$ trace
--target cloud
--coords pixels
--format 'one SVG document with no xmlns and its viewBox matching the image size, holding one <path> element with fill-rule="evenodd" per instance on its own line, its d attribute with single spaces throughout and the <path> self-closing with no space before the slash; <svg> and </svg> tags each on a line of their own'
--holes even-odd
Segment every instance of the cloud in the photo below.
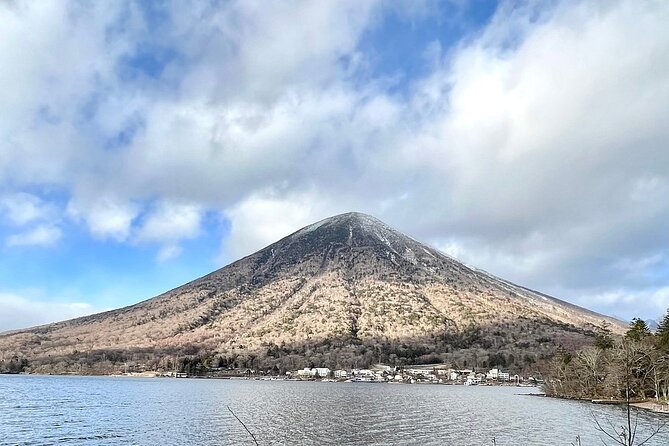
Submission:
<svg viewBox="0 0 669 446">
<path fill-rule="evenodd" d="M 557 281 L 572 285 L 589 285 L 619 279 L 607 273 L 610 261 L 625 256 L 644 258 L 658 253 L 669 240 L 662 223 L 669 215 L 669 209 L 660 196 L 667 190 L 669 158 L 663 144 L 669 133 L 656 119 L 669 111 L 669 92 L 665 81 L 669 65 L 656 59 L 669 53 L 669 37 L 660 24 L 669 11 L 665 8 L 623 2 L 602 11 L 585 2 L 576 8 L 559 7 L 532 23 L 523 12 L 506 12 L 478 39 L 460 48 L 420 87 L 429 107 L 443 106 L 440 112 L 432 116 L 422 135 L 428 135 L 424 169 L 437 165 L 444 178 L 444 192 L 431 207 L 440 210 L 424 220 L 426 235 L 434 237 L 456 237 L 476 257 L 484 257 L 487 250 L 502 261 L 482 263 L 526 282 L 530 278 L 545 287 Z M 509 24 L 519 24 L 522 35 L 511 48 L 504 44 Z"/>
<path fill-rule="evenodd" d="M 139 213 L 139 207 L 131 202 L 122 199 L 100 196 L 102 197 L 94 197 L 87 201 L 82 201 L 72 200 L 68 203 L 67 210 L 68 215 L 77 221 L 81 221 L 85 222 L 92 235 L 101 239 L 110 238 L 120 241 L 126 240 L 130 233 L 132 223 Z"/>
<path fill-rule="evenodd" d="M 594 294 L 579 297 L 576 301 L 579 304 L 586 307 L 596 307 L 601 309 L 604 313 L 615 315 L 624 319 L 626 315 L 630 314 L 636 317 L 640 315 L 660 321 L 665 314 L 669 311 L 669 287 L 665 286 L 660 288 L 641 291 L 632 289 L 621 289 L 609 290 Z"/>
<path fill-rule="evenodd" d="M 57 207 L 46 202 L 36 195 L 25 193 L 10 193 L 0 196 L 0 215 L 4 215 L 4 220 L 14 228 L 22 228 L 21 232 L 14 232 L 6 237 L 5 242 L 7 247 L 34 246 L 48 247 L 54 245 L 62 237 L 62 231 L 58 225 L 59 220 Z"/>
<path fill-rule="evenodd" d="M 20 192 L 16 193 L 0 195 L 0 210 L 4 216 L 4 219 L 13 225 L 18 226 L 22 226 L 40 220 L 50 219 L 54 218 L 55 210 L 53 206 L 45 202 L 39 197 L 32 194 Z"/>
<path fill-rule="evenodd" d="M 78 5 L 65 2 L 47 2 L 36 4 L 17 2 L 4 2 L 0 7 L 0 19 L 3 25 L 0 35 L 0 62 L 11 69 L 2 74 L 3 89 L 0 93 L 0 105 L 5 112 L 0 127 L 3 143 L 0 149 L 0 177 L 13 183 L 16 187 L 40 185 L 70 184 L 74 176 L 95 164 L 96 145 L 85 119 L 101 90 L 109 89 L 114 80 L 115 61 L 127 50 L 127 35 L 115 33 L 114 25 L 123 18 L 123 4 Z M 132 25 L 131 17 L 126 17 L 128 28 Z"/>
<path fill-rule="evenodd" d="M 67 213 L 96 237 L 124 243 L 157 245 L 159 261 L 180 255 L 181 241 L 199 236 L 207 212 L 222 213 L 232 229 L 222 242 L 222 259 L 233 260 L 317 219 L 352 209 L 371 213 L 415 237 L 434 243 L 472 264 L 514 281 L 570 299 L 618 292 L 663 302 L 654 292 L 669 280 L 659 269 L 667 263 L 669 168 L 669 131 L 659 117 L 669 115 L 669 35 L 666 31 L 669 7 L 661 2 L 555 2 L 522 6 L 503 2 L 490 22 L 456 42 L 434 41 L 415 51 L 428 56 L 423 75 L 398 81 L 378 67 L 365 39 L 388 15 L 403 16 L 402 7 L 381 2 L 303 2 L 275 3 L 247 1 L 216 4 L 176 2 L 159 7 L 160 21 L 136 4 L 14 3 L 0 5 L 0 65 L 13 67 L 0 94 L 0 108 L 9 111 L 0 124 L 0 170 L 3 190 L 57 189 L 69 197 Z M 426 2 L 405 17 L 420 26 L 433 4 Z M 8 219 L 37 225 L 29 206 Z"/>
<path fill-rule="evenodd" d="M 318 196 L 308 192 L 297 194 L 293 196 L 277 198 L 271 191 L 264 191 L 225 211 L 224 217 L 231 220 L 230 236 L 223 243 L 223 254 L 221 260 L 226 263 L 235 260 L 252 253 L 292 233 L 309 224 L 331 215 L 331 208 L 325 207 L 319 203 Z"/>
<path fill-rule="evenodd" d="M 138 230 L 136 237 L 138 241 L 143 242 L 170 241 L 185 238 L 192 238 L 198 235 L 200 231 L 201 216 L 201 209 L 197 206 L 162 202 L 144 219 L 142 226 Z"/>
<path fill-rule="evenodd" d="M 305 87 L 338 82 L 349 66 L 341 61 L 356 53 L 359 40 L 380 5 L 379 1 L 360 2 L 346 1 L 316 3 L 304 1 L 268 4 L 262 1 L 231 2 L 224 7 L 199 4 L 193 7 L 170 11 L 174 24 L 172 36 L 181 52 L 197 56 L 195 65 L 190 67 L 181 86 L 189 97 L 212 99 L 219 103 L 224 101 L 262 103 L 270 104 L 287 91 L 298 90 Z M 202 20 L 204 13 L 208 20 Z"/>
<path fill-rule="evenodd" d="M 4 293 L 0 292 L 0 332 L 8 330 L 30 327 L 73 318 L 95 313 L 100 310 L 85 302 L 55 302 L 34 300 L 11 293 Z"/>
<path fill-rule="evenodd" d="M 168 244 L 161 247 L 156 257 L 158 261 L 163 262 L 170 260 L 179 256 L 183 251 L 181 247 L 177 245 L 172 244 Z"/>
<path fill-rule="evenodd" d="M 669 52 L 669 38 L 661 22 L 668 9 L 623 2 L 602 10 L 585 3 L 571 9 L 561 4 L 534 21 L 526 10 L 503 9 L 483 34 L 445 55 L 429 76 L 416 82 L 409 101 L 374 90 L 335 92 L 323 89 L 313 104 L 341 105 L 310 123 L 273 168 L 288 186 L 274 197 L 279 205 L 308 182 L 326 208 L 343 199 L 429 241 L 447 240 L 456 241 L 465 260 L 541 289 L 554 289 L 560 284 L 577 287 L 612 281 L 620 286 L 622 277 L 610 273 L 610 264 L 624 257 L 643 258 L 655 255 L 669 240 L 664 223 L 669 215 L 666 199 L 669 160 L 663 146 L 669 135 L 656 118 L 669 112 L 669 93 L 665 81 L 669 66 L 656 58 Z M 255 120 L 263 124 L 252 134 L 256 135 L 281 123 L 281 116 L 270 112 Z M 310 109 L 312 101 L 302 100 L 290 116 L 299 116 L 300 110 Z M 299 160 L 288 173 L 281 170 L 282 160 Z M 255 153 L 277 153 L 269 143 Z M 248 140 L 236 139 L 247 147 Z M 309 149 L 317 144 L 317 154 Z"/>
<path fill-rule="evenodd" d="M 11 235 L 6 239 L 6 245 L 10 247 L 27 246 L 52 246 L 61 238 L 62 232 L 58 227 L 46 224 L 42 224 L 24 232 Z"/>
<path fill-rule="evenodd" d="M 162 262 L 178 256 L 181 252 L 178 242 L 185 239 L 191 239 L 200 235 L 203 212 L 199 206 L 193 205 L 161 202 L 148 214 L 136 232 L 134 239 L 139 243 L 154 243 L 163 245 L 160 250 L 157 258 Z"/>
</svg>

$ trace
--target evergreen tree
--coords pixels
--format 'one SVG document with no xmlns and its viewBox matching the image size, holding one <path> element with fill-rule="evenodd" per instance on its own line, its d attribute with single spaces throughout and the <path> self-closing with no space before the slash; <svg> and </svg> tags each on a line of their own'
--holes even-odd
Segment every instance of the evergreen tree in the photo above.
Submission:
<svg viewBox="0 0 669 446">
<path fill-rule="evenodd" d="M 660 323 L 656 332 L 658 342 L 658 346 L 662 349 L 669 350 L 669 309 Z"/>
<path fill-rule="evenodd" d="M 612 333 L 609 327 L 610 325 L 606 320 L 602 321 L 602 322 L 595 339 L 595 346 L 602 350 L 607 350 L 612 348 L 614 344 Z"/>
<path fill-rule="evenodd" d="M 639 318 L 634 318 L 630 324 L 630 327 L 626 333 L 626 338 L 630 340 L 636 341 L 640 341 L 645 338 L 651 334 L 650 330 L 646 322 Z"/>
</svg>

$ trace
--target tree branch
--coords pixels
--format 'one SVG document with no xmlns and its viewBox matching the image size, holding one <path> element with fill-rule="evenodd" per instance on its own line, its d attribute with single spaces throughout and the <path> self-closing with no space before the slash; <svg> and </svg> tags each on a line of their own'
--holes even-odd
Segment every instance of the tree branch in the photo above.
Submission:
<svg viewBox="0 0 669 446">
<path fill-rule="evenodd" d="M 248 428 L 240 418 L 234 413 L 230 407 L 231 406 L 227 406 L 227 408 L 237 421 L 241 424 L 251 437 L 256 445 L 259 446 L 259 444 L 255 436 Z"/>
</svg>

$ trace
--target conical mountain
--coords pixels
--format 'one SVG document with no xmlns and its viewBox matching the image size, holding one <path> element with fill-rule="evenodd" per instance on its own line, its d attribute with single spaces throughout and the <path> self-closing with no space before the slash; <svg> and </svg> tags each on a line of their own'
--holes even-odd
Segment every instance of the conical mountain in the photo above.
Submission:
<svg viewBox="0 0 669 446">
<path fill-rule="evenodd" d="M 370 215 L 349 212 L 314 223 L 257 252 L 197 280 L 133 306 L 73 320 L 0 335 L 0 350 L 6 356 L 26 357 L 35 371 L 63 371 L 84 363 L 87 371 L 100 372 L 130 358 L 151 367 L 160 367 L 177 358 L 196 356 L 227 365 L 289 369 L 311 364 L 342 367 L 380 362 L 410 363 L 432 361 L 450 361 L 461 366 L 497 361 L 522 368 L 554 352 L 557 347 L 578 345 L 589 342 L 604 321 L 615 333 L 626 329 L 622 322 L 516 285 L 470 267 L 395 230 Z"/>
</svg>

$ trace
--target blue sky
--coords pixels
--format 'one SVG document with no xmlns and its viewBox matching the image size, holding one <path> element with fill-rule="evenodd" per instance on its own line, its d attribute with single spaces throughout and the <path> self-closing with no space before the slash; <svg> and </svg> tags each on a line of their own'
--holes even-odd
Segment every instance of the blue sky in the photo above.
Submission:
<svg viewBox="0 0 669 446">
<path fill-rule="evenodd" d="M 249 2 L 12 2 L 0 4 L 0 110 L 0 330 L 24 327 L 135 303 L 214 270 L 320 218 L 352 210 L 363 211 L 466 262 L 513 281 L 593 309 L 624 318 L 658 318 L 669 306 L 669 168 L 668 131 L 660 117 L 669 114 L 669 8 L 661 2 L 565 2 L 417 1 Z"/>
</svg>

